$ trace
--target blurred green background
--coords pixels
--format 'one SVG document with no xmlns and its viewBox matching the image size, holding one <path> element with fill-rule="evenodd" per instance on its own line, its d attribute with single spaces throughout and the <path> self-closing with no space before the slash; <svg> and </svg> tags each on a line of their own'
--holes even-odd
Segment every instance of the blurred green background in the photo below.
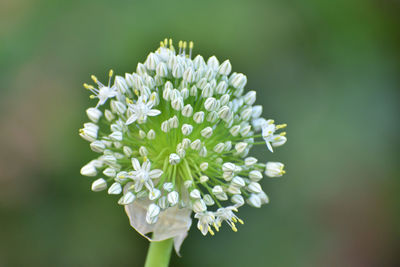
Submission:
<svg viewBox="0 0 400 267">
<path fill-rule="evenodd" d="M 245 223 L 236 234 L 226 227 L 215 237 L 204 237 L 193 227 L 181 250 L 183 257 L 173 256 L 170 266 L 400 266 L 400 224 L 399 118 L 400 3 L 394 0 L 280 1 L 102 1 L 1 0 L 0 8 L 0 266 L 142 266 L 149 243 L 132 229 L 122 208 L 117 205 L 115 197 L 90 191 L 91 180 L 79 174 L 80 167 L 94 156 L 87 143 L 78 136 L 78 130 L 86 120 L 85 111 L 91 102 L 81 83 L 88 82 L 91 73 L 103 78 L 111 67 L 119 74 L 135 71 L 137 62 L 143 62 L 148 52 L 156 49 L 160 40 L 165 37 L 195 41 L 195 52 L 207 57 L 215 54 L 221 61 L 229 57 L 235 70 L 248 76 L 248 89 L 258 90 L 258 104 L 263 104 L 265 117 L 288 123 L 288 143 L 273 154 L 264 149 L 255 150 L 254 154 L 265 160 L 283 161 L 287 166 L 287 175 L 280 179 L 265 179 L 262 184 L 272 202 L 260 209 L 245 207 L 238 213 Z"/>
</svg>

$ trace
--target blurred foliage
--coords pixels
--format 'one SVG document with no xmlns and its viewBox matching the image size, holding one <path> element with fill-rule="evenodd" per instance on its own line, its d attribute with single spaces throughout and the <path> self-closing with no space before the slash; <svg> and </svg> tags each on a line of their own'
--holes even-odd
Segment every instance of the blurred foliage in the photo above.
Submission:
<svg viewBox="0 0 400 267">
<path fill-rule="evenodd" d="M 116 204 L 116 197 L 90 192 L 90 180 L 80 176 L 78 169 L 94 155 L 76 133 L 85 119 L 85 110 L 90 100 L 81 85 L 93 73 L 102 78 L 110 68 L 121 74 L 135 70 L 137 62 L 144 60 L 148 52 L 157 48 L 158 42 L 165 37 L 195 41 L 195 52 L 207 57 L 215 54 L 219 59 L 231 59 L 234 70 L 245 73 L 249 80 L 247 88 L 258 90 L 258 103 L 265 105 L 264 116 L 288 123 L 289 142 L 272 155 L 261 149 L 253 152 L 265 160 L 282 160 L 287 166 L 287 175 L 281 179 L 265 179 L 262 183 L 272 202 L 261 209 L 243 208 L 240 215 L 246 222 L 235 234 L 226 227 L 215 237 L 204 237 L 194 229 L 183 244 L 182 257 L 173 256 L 172 266 L 398 266 L 399 230 L 399 157 L 398 153 L 399 111 L 399 2 L 394 0 L 280 1 L 209 1 L 93 1 L 3 0 L 0 4 L 0 143 L 0 266 L 141 266 L 149 243 L 131 228 L 122 208 Z"/>
</svg>

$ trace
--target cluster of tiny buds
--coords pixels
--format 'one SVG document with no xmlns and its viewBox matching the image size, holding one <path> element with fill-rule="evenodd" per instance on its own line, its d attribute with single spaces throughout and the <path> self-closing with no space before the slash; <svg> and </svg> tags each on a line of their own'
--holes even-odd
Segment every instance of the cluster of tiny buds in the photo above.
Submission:
<svg viewBox="0 0 400 267">
<path fill-rule="evenodd" d="M 171 39 L 164 39 L 157 50 L 149 54 L 144 63 L 139 63 L 135 72 L 113 78 L 113 70 L 110 71 L 107 85 L 102 84 L 95 76 L 91 77 L 96 86 L 83 84 L 92 93 L 91 98 L 98 100 L 95 107 L 88 108 L 86 112 L 89 120 L 80 131 L 80 136 L 90 142 L 90 148 L 101 155 L 81 168 L 81 175 L 93 177 L 103 176 L 92 183 L 92 191 L 100 191 L 107 190 L 108 194 L 121 196 L 117 202 L 122 205 L 128 205 L 140 199 L 151 201 L 144 219 L 149 225 L 158 222 L 160 213 L 171 207 L 188 208 L 195 213 L 194 217 L 198 220 L 197 227 L 204 235 L 208 233 L 213 235 L 225 221 L 233 231 L 237 231 L 236 225 L 243 222 L 235 213 L 245 203 L 258 208 L 270 201 L 259 183 L 264 175 L 268 177 L 280 177 L 285 173 L 283 163 L 270 161 L 261 164 L 255 157 L 249 156 L 250 149 L 255 145 L 265 144 L 270 151 L 286 142 L 285 132 L 277 133 L 287 125 L 262 118 L 262 105 L 256 105 L 256 91 L 245 92 L 247 78 L 244 74 L 232 72 L 231 62 L 227 59 L 221 63 L 214 55 L 206 61 L 199 55 L 192 59 L 193 42 L 180 42 L 176 51 Z"/>
</svg>

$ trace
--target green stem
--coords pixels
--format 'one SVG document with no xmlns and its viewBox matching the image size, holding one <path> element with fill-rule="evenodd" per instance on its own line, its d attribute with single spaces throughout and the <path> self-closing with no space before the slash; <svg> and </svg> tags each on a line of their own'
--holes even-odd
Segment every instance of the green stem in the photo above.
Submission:
<svg viewBox="0 0 400 267">
<path fill-rule="evenodd" d="M 168 267 L 171 254 L 171 252 L 173 245 L 173 239 L 166 239 L 168 240 L 150 242 L 148 253 L 146 258 L 145 267 Z"/>
</svg>

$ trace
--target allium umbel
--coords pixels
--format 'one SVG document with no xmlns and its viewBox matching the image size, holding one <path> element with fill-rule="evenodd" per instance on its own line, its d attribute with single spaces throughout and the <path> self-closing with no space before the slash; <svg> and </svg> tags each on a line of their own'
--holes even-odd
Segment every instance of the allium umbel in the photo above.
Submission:
<svg viewBox="0 0 400 267">
<path fill-rule="evenodd" d="M 81 175 L 97 177 L 91 187 L 93 191 L 108 190 L 108 194 L 121 196 L 117 203 L 124 205 L 132 226 L 143 235 L 153 232 L 152 241 L 174 238 L 177 251 L 186 236 L 191 224 L 191 212 L 197 220 L 197 228 L 205 235 L 209 232 L 212 236 L 225 221 L 233 231 L 237 231 L 237 223 L 244 223 L 235 213 L 245 202 L 254 207 L 259 207 L 269 201 L 260 184 L 264 174 L 269 177 L 280 177 L 285 173 L 282 163 L 276 162 L 263 163 L 248 155 L 253 145 L 264 144 L 272 152 L 274 147 L 283 145 L 286 141 L 285 132 L 278 133 L 286 124 L 277 125 L 273 120 L 261 118 L 262 106 L 255 105 L 256 91 L 244 91 L 248 79 L 244 74 L 233 72 L 230 60 L 221 62 L 213 55 L 206 62 L 200 54 L 192 59 L 192 43 L 180 42 L 178 52 L 174 47 L 171 40 L 165 40 L 155 52 L 149 54 L 143 64 L 139 62 L 135 72 L 113 78 L 113 70 L 110 71 L 107 86 L 92 75 L 95 86 L 83 84 L 92 93 L 91 97 L 99 101 L 86 111 L 91 122 L 85 123 L 80 132 L 81 137 L 90 142 L 91 149 L 101 155 L 81 168 Z"/>
</svg>

